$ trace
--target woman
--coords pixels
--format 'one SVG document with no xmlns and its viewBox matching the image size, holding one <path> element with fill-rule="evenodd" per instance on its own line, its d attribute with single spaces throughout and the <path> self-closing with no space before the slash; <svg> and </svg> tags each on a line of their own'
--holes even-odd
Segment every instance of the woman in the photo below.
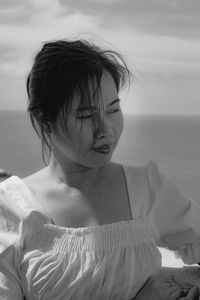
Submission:
<svg viewBox="0 0 200 300">
<path fill-rule="evenodd" d="M 120 106 L 119 91 L 130 78 L 130 73 L 122 57 L 113 51 L 106 51 L 86 41 L 80 40 L 68 41 L 62 40 L 46 43 L 35 57 L 34 63 L 27 80 L 27 89 L 29 100 L 28 109 L 32 124 L 42 141 L 44 162 L 48 159 L 45 168 L 23 179 L 13 176 L 1 184 L 0 192 L 1 206 L 1 245 L 0 266 L 1 282 L 0 291 L 3 298 L 21 300 L 23 296 L 27 299 L 57 299 L 61 300 L 80 299 L 155 299 L 179 299 L 182 295 L 189 299 L 195 299 L 195 289 L 185 288 L 165 278 L 155 277 L 161 266 L 161 256 L 156 246 L 165 246 L 177 251 L 186 262 L 191 263 L 200 261 L 199 240 L 200 232 L 199 209 L 198 205 L 187 199 L 169 182 L 160 174 L 156 163 L 151 161 L 145 167 L 124 166 L 111 161 L 112 154 L 118 142 L 123 129 L 123 116 Z"/>
</svg>

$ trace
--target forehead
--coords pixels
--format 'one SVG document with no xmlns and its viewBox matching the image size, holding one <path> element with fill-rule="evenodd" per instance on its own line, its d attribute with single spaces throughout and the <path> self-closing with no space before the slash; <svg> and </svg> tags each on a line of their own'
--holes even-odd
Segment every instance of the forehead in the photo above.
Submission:
<svg viewBox="0 0 200 300">
<path fill-rule="evenodd" d="M 104 71 L 101 78 L 99 91 L 100 93 L 99 94 L 101 98 L 101 102 L 104 106 L 105 107 L 113 100 L 118 97 L 117 89 L 114 81 L 112 77 L 109 72 L 105 71 Z M 75 110 L 80 107 L 80 103 L 81 99 L 80 100 L 80 96 L 78 93 L 74 95 L 74 98 L 72 102 L 72 110 Z M 90 91 L 90 95 L 88 95 L 88 100 L 86 99 L 84 103 L 84 105 L 90 106 L 90 96 L 93 94 L 92 85 L 91 83 L 89 86 Z"/>
</svg>

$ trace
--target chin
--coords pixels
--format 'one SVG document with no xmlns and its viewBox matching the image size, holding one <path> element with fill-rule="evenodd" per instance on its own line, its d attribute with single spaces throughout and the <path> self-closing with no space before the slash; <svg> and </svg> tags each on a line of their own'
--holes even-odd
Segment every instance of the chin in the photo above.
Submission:
<svg viewBox="0 0 200 300">
<path fill-rule="evenodd" d="M 85 160 L 81 162 L 79 162 L 83 165 L 88 166 L 86 167 L 96 168 L 100 167 L 105 166 L 110 163 L 112 155 L 112 154 L 108 155 L 104 156 L 106 157 L 100 157 L 100 155 L 97 159 L 97 157 L 93 157 L 90 159 Z"/>
</svg>

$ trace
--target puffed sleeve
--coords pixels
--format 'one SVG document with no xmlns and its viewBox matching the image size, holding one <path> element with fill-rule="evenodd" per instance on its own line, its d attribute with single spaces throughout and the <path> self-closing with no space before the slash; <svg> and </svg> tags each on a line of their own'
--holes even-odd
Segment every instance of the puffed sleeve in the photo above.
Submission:
<svg viewBox="0 0 200 300">
<path fill-rule="evenodd" d="M 151 205 L 150 216 L 154 224 L 158 231 L 161 240 L 158 242 L 158 246 L 167 248 L 174 251 L 176 256 L 182 259 L 187 264 L 194 264 L 200 262 L 200 204 L 184 196 L 176 186 L 161 174 L 155 161 L 150 161 L 147 166 L 148 182 L 151 198 Z"/>
<path fill-rule="evenodd" d="M 19 272 L 18 271 L 20 259 L 20 249 L 22 245 L 22 235 L 23 230 L 22 221 L 22 213 L 17 205 L 13 199 L 9 197 L 1 186 L 3 186 L 1 182 L 0 187 L 0 299 L 5 300 L 20 300 L 24 299 L 22 290 L 20 282 Z"/>
</svg>

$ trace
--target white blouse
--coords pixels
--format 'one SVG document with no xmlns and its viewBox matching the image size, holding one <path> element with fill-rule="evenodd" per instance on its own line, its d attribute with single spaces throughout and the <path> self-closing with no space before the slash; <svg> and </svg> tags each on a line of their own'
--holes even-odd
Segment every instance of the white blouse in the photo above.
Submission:
<svg viewBox="0 0 200 300">
<path fill-rule="evenodd" d="M 20 300 L 24 299 L 29 300 L 128 300 L 134 297 L 150 275 L 158 271 L 161 266 L 161 255 L 157 246 L 166 247 L 173 250 L 188 264 L 200 263 L 200 205 L 182 195 L 178 189 L 159 172 L 156 162 L 150 161 L 146 166 L 137 167 L 122 165 L 126 180 L 129 197 L 132 219 L 98 226 L 78 228 L 68 228 L 54 225 L 25 182 L 15 175 L 0 183 L 0 300 Z"/>
</svg>

